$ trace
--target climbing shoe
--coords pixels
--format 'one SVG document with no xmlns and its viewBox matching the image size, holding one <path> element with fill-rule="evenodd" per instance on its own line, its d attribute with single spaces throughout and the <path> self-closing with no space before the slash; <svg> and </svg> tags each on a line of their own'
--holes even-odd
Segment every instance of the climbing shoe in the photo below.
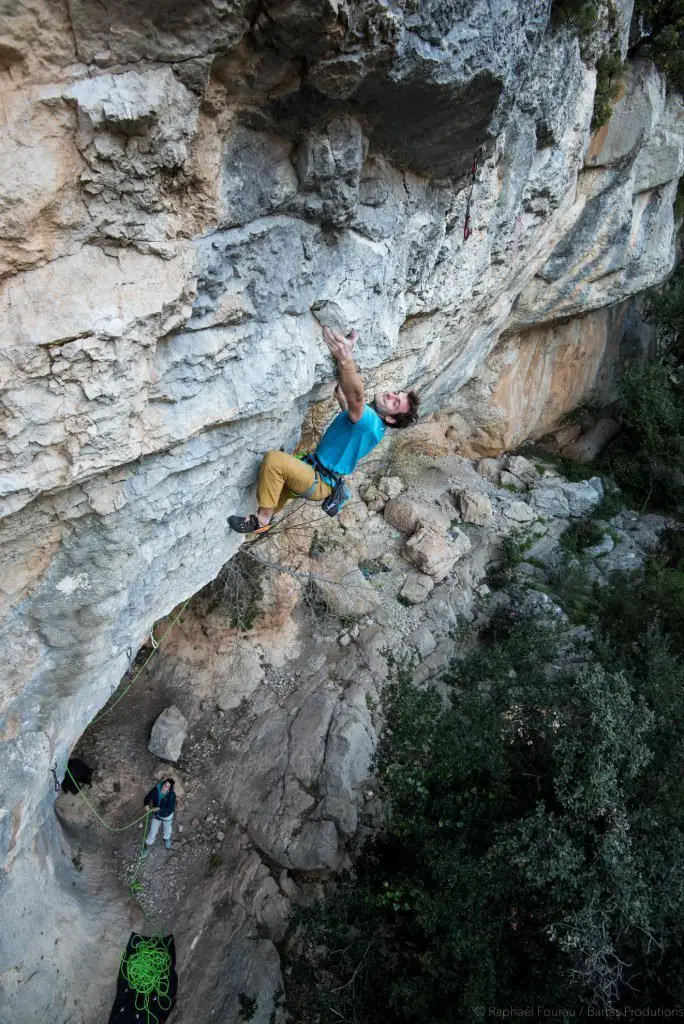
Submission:
<svg viewBox="0 0 684 1024">
<path fill-rule="evenodd" d="M 171 841 L 169 840 L 170 841 L 165 841 L 165 846 L 167 850 L 170 850 L 171 848 Z"/>
<path fill-rule="evenodd" d="M 233 516 L 228 516 L 228 523 L 232 531 L 244 534 L 257 533 L 265 533 L 270 529 L 271 523 L 261 526 L 256 515 L 254 514 L 245 517 Z"/>
</svg>

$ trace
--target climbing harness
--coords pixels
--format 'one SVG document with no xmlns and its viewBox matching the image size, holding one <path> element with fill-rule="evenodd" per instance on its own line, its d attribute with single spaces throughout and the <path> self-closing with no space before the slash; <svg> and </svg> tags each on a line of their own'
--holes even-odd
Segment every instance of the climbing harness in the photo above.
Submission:
<svg viewBox="0 0 684 1024">
<path fill-rule="evenodd" d="M 173 965 L 166 941 L 160 934 L 147 939 L 136 934 L 132 939 L 122 957 L 120 970 L 123 977 L 135 996 L 135 1010 L 146 1013 L 148 1024 L 155 1024 L 159 1019 L 152 1009 L 152 1001 L 156 1002 L 158 1009 L 163 1013 L 168 1013 L 172 1009 L 173 1001 L 170 995 L 171 973 Z"/>
<path fill-rule="evenodd" d="M 467 198 L 465 215 L 464 230 L 464 241 L 467 241 L 472 234 L 470 209 L 474 187 L 477 180 L 478 163 L 482 150 L 480 147 L 474 156 L 471 171 L 471 180 L 469 193 Z"/>
<path fill-rule="evenodd" d="M 308 497 L 313 493 L 319 478 L 324 480 L 332 489 L 331 494 L 324 499 L 321 507 L 326 514 L 332 517 L 336 516 L 345 504 L 350 500 L 351 494 L 345 483 L 343 476 L 328 469 L 320 462 L 315 453 L 306 453 L 295 456 L 308 464 L 314 469 L 315 475 L 314 482 L 308 490 L 301 497 Z"/>
</svg>

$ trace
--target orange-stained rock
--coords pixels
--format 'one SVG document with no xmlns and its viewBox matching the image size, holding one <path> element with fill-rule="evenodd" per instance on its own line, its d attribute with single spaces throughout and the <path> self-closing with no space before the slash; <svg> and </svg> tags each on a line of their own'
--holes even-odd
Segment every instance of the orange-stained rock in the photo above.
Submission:
<svg viewBox="0 0 684 1024">
<path fill-rule="evenodd" d="M 506 337 L 497 347 L 474 379 L 455 396 L 454 409 L 439 417 L 457 451 L 468 456 L 491 456 L 518 447 L 524 440 L 541 438 L 559 426 L 566 415 L 589 398 L 605 406 L 614 400 L 616 384 L 627 357 L 633 353 L 623 339 L 628 303 L 603 309 L 580 318 L 532 329 Z M 581 434 L 580 426 L 562 426 L 561 445 L 567 445 Z"/>
</svg>

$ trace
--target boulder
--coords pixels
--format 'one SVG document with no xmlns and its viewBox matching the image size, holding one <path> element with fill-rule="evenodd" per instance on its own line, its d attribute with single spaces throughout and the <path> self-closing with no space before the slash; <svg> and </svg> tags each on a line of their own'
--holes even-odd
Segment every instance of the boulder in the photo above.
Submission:
<svg viewBox="0 0 684 1024">
<path fill-rule="evenodd" d="M 371 511 L 379 512 L 382 511 L 386 503 L 386 496 L 382 495 L 374 483 L 368 482 L 360 487 L 360 494 L 363 500 Z"/>
<path fill-rule="evenodd" d="M 388 524 L 401 532 L 409 535 L 413 533 L 417 526 L 419 521 L 419 511 L 416 505 L 412 501 L 407 498 L 398 497 L 387 502 L 384 509 L 384 518 Z"/>
<path fill-rule="evenodd" d="M 461 517 L 464 522 L 480 526 L 485 526 L 490 524 L 492 520 L 492 508 L 490 498 L 485 494 L 472 490 L 462 490 L 457 497 L 457 502 Z"/>
<path fill-rule="evenodd" d="M 530 503 L 534 509 L 545 515 L 564 518 L 568 517 L 570 513 L 568 499 L 559 484 L 558 486 L 536 488 L 531 494 L 530 499 Z"/>
<path fill-rule="evenodd" d="M 188 721 L 178 708 L 172 705 L 164 710 L 159 716 L 153 725 L 148 746 L 150 752 L 161 759 L 174 763 L 178 761 L 181 755 L 183 743 L 188 732 Z"/>
<path fill-rule="evenodd" d="M 404 556 L 421 571 L 429 575 L 437 582 L 445 579 L 457 561 L 470 550 L 471 545 L 467 536 L 458 530 L 452 530 L 450 539 L 429 527 L 421 524 L 404 545 Z"/>
<path fill-rule="evenodd" d="M 601 478 L 595 477 L 589 480 L 573 483 L 561 483 L 561 488 L 566 498 L 570 516 L 577 517 L 589 516 L 598 506 L 602 500 L 604 492 Z"/>
<path fill-rule="evenodd" d="M 527 485 L 523 481 L 523 480 L 507 470 L 503 470 L 500 475 L 500 486 L 508 488 L 514 488 L 515 490 L 522 491 L 527 489 Z"/>
<path fill-rule="evenodd" d="M 456 576 L 434 591 L 426 605 L 426 617 L 430 621 L 432 633 L 444 635 L 464 621 L 471 622 L 474 617 L 473 609 L 474 599 L 472 588 Z"/>
<path fill-rule="evenodd" d="M 359 616 L 373 612 L 379 603 L 379 596 L 359 568 L 338 556 L 328 555 L 320 578 L 312 577 L 312 585 L 332 613 L 338 616 Z"/>
<path fill-rule="evenodd" d="M 437 642 L 427 626 L 423 623 L 414 630 L 407 638 L 407 643 L 414 647 L 421 661 L 430 655 L 437 648 Z"/>
<path fill-rule="evenodd" d="M 434 588 L 434 582 L 431 576 L 426 575 L 423 573 L 409 573 L 403 585 L 399 595 L 402 600 L 407 603 L 413 605 L 419 604 L 425 601 Z"/>
<path fill-rule="evenodd" d="M 642 550 L 648 553 L 655 553 L 659 550 L 661 545 L 658 534 L 653 530 L 639 524 L 637 528 L 631 531 L 629 535 L 632 541 Z"/>
<path fill-rule="evenodd" d="M 313 819 L 319 819 L 333 821 L 342 837 L 347 838 L 353 836 L 357 829 L 358 823 L 358 813 L 355 803 L 341 797 L 326 795 L 318 805 L 313 815 Z"/>
<path fill-rule="evenodd" d="M 599 420 L 587 431 L 578 438 L 563 448 L 563 453 L 566 457 L 574 459 L 582 463 L 590 462 L 600 454 L 608 443 L 620 432 L 620 424 L 609 416 Z"/>
<path fill-rule="evenodd" d="M 583 554 L 590 557 L 600 557 L 610 553 L 613 549 L 615 545 L 612 537 L 608 534 L 604 534 L 602 540 L 596 544 L 585 548 Z"/>
<path fill-rule="evenodd" d="M 609 575 L 615 572 L 628 572 L 632 570 L 642 568 L 645 563 L 645 554 L 630 541 L 623 541 L 615 546 L 611 552 L 603 556 L 597 563 L 604 574 Z"/>
<path fill-rule="evenodd" d="M 534 464 L 529 460 L 522 456 L 516 455 L 510 455 L 505 457 L 504 461 L 505 469 L 526 484 L 531 485 L 538 479 L 539 473 Z"/>
<path fill-rule="evenodd" d="M 377 488 L 381 495 L 388 499 L 398 498 L 404 489 L 403 481 L 399 477 L 393 476 L 389 477 L 385 476 L 378 481 Z"/>
<path fill-rule="evenodd" d="M 291 905 L 289 900 L 278 891 L 274 893 L 262 883 L 254 899 L 254 907 L 256 920 L 259 932 L 264 937 L 270 939 L 274 942 L 280 942 L 285 937 Z M 273 882 L 272 878 L 268 875 L 267 882 Z"/>
<path fill-rule="evenodd" d="M 476 464 L 476 471 L 485 478 L 494 483 L 498 483 L 502 466 L 500 460 L 493 458 L 483 458 Z"/>
<path fill-rule="evenodd" d="M 540 562 L 547 568 L 554 568 L 561 558 L 563 550 L 560 546 L 560 537 L 571 526 L 567 519 L 555 519 L 546 525 L 545 533 L 537 539 L 525 553 L 526 560 L 532 559 L 536 562 Z"/>
<path fill-rule="evenodd" d="M 515 522 L 522 523 L 528 523 L 534 521 L 536 517 L 534 510 L 526 503 L 522 501 L 514 501 L 503 508 L 503 513 L 505 517 Z"/>
</svg>

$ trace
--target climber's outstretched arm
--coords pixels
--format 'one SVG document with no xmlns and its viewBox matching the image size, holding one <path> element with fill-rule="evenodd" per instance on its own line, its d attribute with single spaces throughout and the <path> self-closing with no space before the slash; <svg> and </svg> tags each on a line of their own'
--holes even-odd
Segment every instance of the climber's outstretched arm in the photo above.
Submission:
<svg viewBox="0 0 684 1024">
<path fill-rule="evenodd" d="M 325 342 L 337 363 L 339 384 L 347 403 L 347 411 L 351 422 L 359 422 L 364 411 L 364 390 L 362 380 L 356 369 L 353 357 L 353 348 L 358 336 L 354 330 L 348 339 L 328 327 L 323 327 L 323 337 Z"/>
<path fill-rule="evenodd" d="M 346 398 L 339 382 L 338 382 L 336 386 L 334 391 L 334 395 L 338 402 L 342 411 L 348 411 L 348 404 Z"/>
</svg>

